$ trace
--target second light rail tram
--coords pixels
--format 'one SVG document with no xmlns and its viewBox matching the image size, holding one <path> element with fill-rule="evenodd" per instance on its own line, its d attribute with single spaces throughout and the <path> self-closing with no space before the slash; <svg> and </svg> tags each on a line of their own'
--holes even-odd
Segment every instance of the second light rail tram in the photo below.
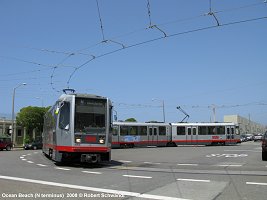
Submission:
<svg viewBox="0 0 267 200">
<path fill-rule="evenodd" d="M 157 146 L 167 146 L 190 145 L 218 145 L 236 144 L 240 142 L 239 128 L 233 123 L 147 123 L 125 122 L 113 122 L 112 147 L 116 148 L 127 147 Z"/>
</svg>

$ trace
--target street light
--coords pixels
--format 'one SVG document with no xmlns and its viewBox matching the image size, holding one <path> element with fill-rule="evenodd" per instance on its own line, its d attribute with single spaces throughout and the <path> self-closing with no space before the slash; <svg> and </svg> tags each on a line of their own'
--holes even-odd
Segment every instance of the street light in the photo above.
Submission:
<svg viewBox="0 0 267 200">
<path fill-rule="evenodd" d="M 20 84 L 13 89 L 13 93 L 12 104 L 12 127 L 11 131 L 12 130 L 11 134 L 11 138 L 13 145 L 14 145 L 16 138 L 16 133 L 15 135 L 14 131 L 15 133 L 14 124 L 15 119 L 14 121 L 15 114 L 14 111 L 15 95 L 16 89 L 20 87 L 21 86 L 26 85 L 26 83 L 22 83 Z"/>
<path fill-rule="evenodd" d="M 157 101 L 155 100 L 162 102 L 162 107 L 163 117 L 163 121 L 165 124 L 165 109 L 164 100 L 154 99 L 153 97 L 152 101 Z"/>
</svg>

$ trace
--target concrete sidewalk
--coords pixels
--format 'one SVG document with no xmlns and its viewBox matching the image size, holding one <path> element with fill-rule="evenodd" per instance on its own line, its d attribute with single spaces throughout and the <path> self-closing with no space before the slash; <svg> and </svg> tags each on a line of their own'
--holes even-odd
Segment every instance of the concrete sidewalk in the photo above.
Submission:
<svg viewBox="0 0 267 200">
<path fill-rule="evenodd" d="M 14 147 L 13 146 L 12 151 L 17 151 L 24 150 L 24 147 Z"/>
</svg>

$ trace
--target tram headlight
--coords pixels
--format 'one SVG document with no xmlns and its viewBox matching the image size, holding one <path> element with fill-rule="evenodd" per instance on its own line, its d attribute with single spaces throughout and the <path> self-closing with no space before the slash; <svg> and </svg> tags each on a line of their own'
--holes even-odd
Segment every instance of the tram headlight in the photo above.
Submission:
<svg viewBox="0 0 267 200">
<path fill-rule="evenodd" d="M 76 138 L 75 142 L 77 143 L 81 143 L 81 138 Z"/>
<path fill-rule="evenodd" d="M 99 140 L 99 141 L 100 144 L 104 144 L 105 142 L 105 138 L 104 137 L 100 137 Z"/>
</svg>

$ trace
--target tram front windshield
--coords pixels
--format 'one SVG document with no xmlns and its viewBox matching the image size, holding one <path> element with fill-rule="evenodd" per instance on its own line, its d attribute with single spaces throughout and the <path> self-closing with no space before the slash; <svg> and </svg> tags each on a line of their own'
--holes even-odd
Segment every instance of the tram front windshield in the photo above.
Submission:
<svg viewBox="0 0 267 200">
<path fill-rule="evenodd" d="M 105 133 L 106 128 L 105 124 L 106 120 L 106 100 L 100 99 L 99 99 L 98 99 L 76 98 L 75 105 L 75 125 L 74 127 L 75 133 L 92 134 Z"/>
</svg>

